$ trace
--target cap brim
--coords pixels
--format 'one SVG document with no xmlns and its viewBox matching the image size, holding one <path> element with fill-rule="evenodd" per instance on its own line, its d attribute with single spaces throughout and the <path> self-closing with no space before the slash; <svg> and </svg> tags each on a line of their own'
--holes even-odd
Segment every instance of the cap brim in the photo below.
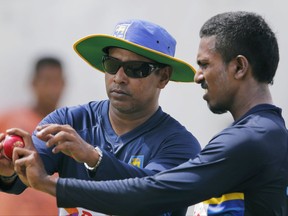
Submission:
<svg viewBox="0 0 288 216">
<path fill-rule="evenodd" d="M 107 47 L 117 47 L 125 49 L 151 59 L 157 62 L 169 65 L 173 68 L 172 76 L 171 76 L 170 80 L 174 81 L 183 82 L 193 82 L 194 80 L 195 69 L 187 63 L 181 60 L 162 53 L 139 45 L 120 38 L 115 37 L 110 35 L 93 35 L 87 36 L 75 42 L 73 47 L 77 54 L 93 67 L 103 72 L 104 70 L 102 64 L 102 56 L 105 54 L 104 49 Z"/>
</svg>

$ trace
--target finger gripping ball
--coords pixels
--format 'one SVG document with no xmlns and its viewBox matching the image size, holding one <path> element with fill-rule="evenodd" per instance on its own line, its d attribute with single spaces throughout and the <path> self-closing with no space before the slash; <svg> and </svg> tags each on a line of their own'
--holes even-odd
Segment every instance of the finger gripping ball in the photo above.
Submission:
<svg viewBox="0 0 288 216">
<path fill-rule="evenodd" d="M 22 147 L 22 149 L 25 145 L 25 144 L 22 137 L 17 135 L 6 135 L 6 136 L 3 142 L 3 152 L 5 157 L 11 160 L 12 158 L 13 151 L 14 147 Z"/>
</svg>

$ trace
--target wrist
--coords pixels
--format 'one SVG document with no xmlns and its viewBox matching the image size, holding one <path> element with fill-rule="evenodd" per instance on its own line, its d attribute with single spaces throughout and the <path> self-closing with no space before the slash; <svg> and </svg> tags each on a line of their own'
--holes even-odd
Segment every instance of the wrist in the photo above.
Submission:
<svg viewBox="0 0 288 216">
<path fill-rule="evenodd" d="M 9 184 L 15 181 L 17 177 L 17 175 L 15 171 L 11 176 L 0 176 L 1 183 L 2 182 L 5 184 Z"/>
<path fill-rule="evenodd" d="M 92 164 L 84 163 L 84 164 L 86 168 L 87 169 L 91 171 L 95 171 L 100 164 L 103 156 L 103 154 L 100 148 L 98 146 L 93 149 L 96 151 L 96 152 L 98 156 L 98 159 L 96 163 L 94 162 L 92 166 L 89 166 Z"/>
<path fill-rule="evenodd" d="M 38 190 L 49 194 L 53 196 L 56 196 L 56 190 L 57 186 L 58 176 L 47 176 L 44 180 L 43 178 L 41 184 L 36 185 L 32 188 L 34 188 Z"/>
</svg>

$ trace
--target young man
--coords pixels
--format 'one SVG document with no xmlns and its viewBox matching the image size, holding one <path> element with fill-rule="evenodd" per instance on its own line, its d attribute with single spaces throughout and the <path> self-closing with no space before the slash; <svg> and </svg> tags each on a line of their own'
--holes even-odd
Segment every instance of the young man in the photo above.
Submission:
<svg viewBox="0 0 288 216">
<path fill-rule="evenodd" d="M 160 92 L 170 80 L 188 82 L 193 80 L 195 70 L 189 64 L 174 58 L 176 42 L 172 36 L 163 28 L 150 22 L 139 20 L 128 20 L 117 24 L 113 35 L 92 35 L 79 40 L 74 47 L 77 53 L 86 61 L 98 70 L 105 72 L 106 89 L 109 100 L 88 103 L 80 106 L 61 108 L 47 116 L 40 124 L 41 132 L 33 135 L 33 142 L 42 159 L 48 173 L 58 172 L 61 177 L 96 181 L 120 179 L 153 175 L 159 172 L 176 166 L 196 156 L 200 151 L 200 145 L 193 135 L 189 132 L 177 121 L 162 110 L 158 103 Z M 14 174 L 13 166 L 3 159 L 1 162 L 2 188 L 5 192 L 20 193 L 25 187 Z M 96 212 L 81 208 L 60 208 L 60 215 L 90 215 L 97 215 Z M 76 194 L 75 199 L 83 199 L 82 194 Z M 9 170 L 5 164 L 11 165 Z M 183 216 L 185 211 L 179 210 Z M 72 207 L 82 207 L 76 205 Z"/>
<path fill-rule="evenodd" d="M 57 205 L 64 207 L 71 207 L 76 205 L 111 214 L 140 215 L 147 215 L 151 212 L 160 213 L 224 195 L 227 199 L 228 203 L 236 197 L 240 203 L 233 209 L 240 208 L 244 209 L 237 215 L 254 216 L 283 216 L 287 215 L 286 201 L 287 197 L 288 171 L 288 133 L 281 115 L 281 109 L 273 105 L 269 87 L 273 80 L 279 61 L 279 54 L 277 41 L 275 35 L 262 17 L 253 13 L 240 11 L 218 14 L 207 21 L 201 29 L 200 34 L 201 39 L 197 57 L 199 68 L 195 76 L 195 81 L 201 85 L 205 92 L 203 97 L 211 111 L 215 113 L 223 113 L 229 111 L 235 120 L 233 124 L 215 136 L 211 140 L 197 157 L 175 168 L 144 178 L 138 178 L 119 181 L 96 182 L 62 178 L 56 179 L 46 174 L 35 151 L 18 148 L 14 153 L 15 169 L 22 180 L 28 185 L 57 197 Z M 26 143 L 33 148 L 29 135 L 22 131 L 13 130 L 9 133 L 16 133 L 24 136 Z M 87 199 L 73 199 L 66 198 L 79 194 Z M 225 215 L 224 211 L 218 214 Z M 219 205 L 218 199 L 215 206 Z M 208 207 L 213 210 L 213 205 Z"/>
</svg>

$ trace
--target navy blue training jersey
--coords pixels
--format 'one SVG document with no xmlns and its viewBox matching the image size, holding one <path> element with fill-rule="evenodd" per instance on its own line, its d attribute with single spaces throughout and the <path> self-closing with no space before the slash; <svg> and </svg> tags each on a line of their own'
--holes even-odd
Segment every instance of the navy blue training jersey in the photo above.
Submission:
<svg viewBox="0 0 288 216">
<path fill-rule="evenodd" d="M 242 193 L 243 204 L 239 205 L 243 210 L 245 216 L 287 216 L 286 204 L 288 179 L 288 134 L 280 109 L 272 105 L 264 104 L 253 108 L 239 120 L 215 136 L 211 140 L 196 158 L 188 161 L 175 168 L 159 173 L 154 176 L 117 181 L 97 182 L 79 181 L 71 179 L 59 179 L 57 183 L 57 201 L 59 206 L 68 207 L 77 204 L 84 207 L 111 214 L 136 215 L 148 215 L 152 212 L 164 212 L 172 209 L 195 204 L 216 197 L 220 197 L 225 194 Z M 71 200 L 66 198 L 81 193 L 88 198 Z"/>
</svg>

